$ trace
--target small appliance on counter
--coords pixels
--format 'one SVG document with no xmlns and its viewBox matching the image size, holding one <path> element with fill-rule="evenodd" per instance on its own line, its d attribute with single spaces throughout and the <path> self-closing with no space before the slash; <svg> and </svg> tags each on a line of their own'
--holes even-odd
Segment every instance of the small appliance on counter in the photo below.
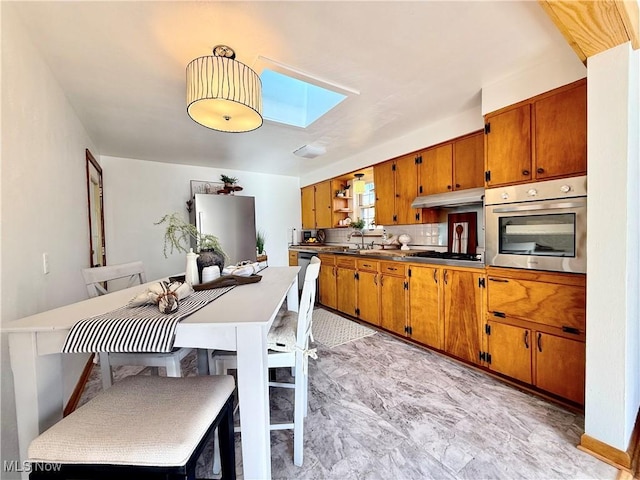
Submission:
<svg viewBox="0 0 640 480">
<path fill-rule="evenodd" d="M 302 230 L 301 245 L 323 245 L 326 239 L 326 235 L 324 230 Z"/>
</svg>

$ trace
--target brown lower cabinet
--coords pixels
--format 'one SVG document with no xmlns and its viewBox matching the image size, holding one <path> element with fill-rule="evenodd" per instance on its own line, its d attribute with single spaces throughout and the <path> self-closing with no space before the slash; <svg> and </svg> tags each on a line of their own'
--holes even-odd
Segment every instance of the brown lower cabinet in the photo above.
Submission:
<svg viewBox="0 0 640 480">
<path fill-rule="evenodd" d="M 379 262 L 368 259 L 357 259 L 356 289 L 356 315 L 358 318 L 374 325 L 380 326 L 380 298 L 379 287 L 380 285 Z"/>
<path fill-rule="evenodd" d="M 584 404 L 584 384 L 585 350 L 584 342 L 536 330 L 489 320 L 487 332 L 487 351 L 490 355 L 486 360 L 490 370 L 535 386 L 541 389 L 580 404 Z"/>
<path fill-rule="evenodd" d="M 482 364 L 491 370 L 534 386 L 542 390 L 579 404 L 584 405 L 585 369 L 585 337 L 586 279 L 583 275 L 488 267 L 487 272 L 487 320 L 485 328 L 486 350 L 481 353 Z"/>
<path fill-rule="evenodd" d="M 407 326 L 406 313 L 407 298 L 408 286 L 406 278 L 406 264 L 398 262 L 381 262 L 380 265 L 380 326 L 383 328 L 404 336 L 406 333 L 405 327 Z"/>
<path fill-rule="evenodd" d="M 356 281 L 355 258 L 351 257 L 337 256 L 336 261 L 336 288 L 337 292 L 336 297 L 336 309 L 341 312 L 345 313 L 352 316 L 356 316 Z"/>
<path fill-rule="evenodd" d="M 347 256 L 322 254 L 319 293 L 320 303 L 429 347 L 580 405 L 584 405 L 585 337 L 585 275 L 579 275 L 497 268 L 477 269 L 366 259 Z"/>
<path fill-rule="evenodd" d="M 318 256 L 321 261 L 318 283 L 318 293 L 319 301 L 321 304 L 333 309 L 337 309 L 337 285 L 336 281 L 337 273 L 335 264 L 336 256 L 334 255 L 320 254 Z"/>
</svg>

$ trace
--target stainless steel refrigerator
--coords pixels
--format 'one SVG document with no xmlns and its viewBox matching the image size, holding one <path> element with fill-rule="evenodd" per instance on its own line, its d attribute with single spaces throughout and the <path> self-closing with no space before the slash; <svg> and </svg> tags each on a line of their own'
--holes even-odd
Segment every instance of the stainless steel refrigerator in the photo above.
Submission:
<svg viewBox="0 0 640 480">
<path fill-rule="evenodd" d="M 218 237 L 227 257 L 224 265 L 232 265 L 245 260 L 256 261 L 256 237 L 255 214 L 255 197 L 227 195 L 203 194 L 195 194 L 193 208 L 190 214 L 191 220 L 202 234 L 212 234 Z"/>
</svg>

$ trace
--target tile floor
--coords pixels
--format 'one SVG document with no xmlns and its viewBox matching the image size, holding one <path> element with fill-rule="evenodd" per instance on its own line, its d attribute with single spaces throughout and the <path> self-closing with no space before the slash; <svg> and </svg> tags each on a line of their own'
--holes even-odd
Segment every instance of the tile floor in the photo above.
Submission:
<svg viewBox="0 0 640 480">
<path fill-rule="evenodd" d="M 272 475 L 274 479 L 521 479 L 616 479 L 617 470 L 575 448 L 583 430 L 584 417 L 516 389 L 480 372 L 467 368 L 450 359 L 405 343 L 383 333 L 378 334 L 329 349 L 317 344 L 319 359 L 310 363 L 309 414 L 305 423 L 305 440 L 304 465 L 298 468 L 292 464 L 292 431 L 272 432 Z M 278 421 L 292 409 L 293 390 L 272 389 L 272 416 Z M 210 478 L 210 450 L 200 461 L 198 476 Z M 238 477 L 242 478 L 240 439 L 237 433 Z M 86 392 L 99 388 L 97 368 Z M 135 369 L 119 367 L 116 377 L 136 373 Z M 186 357 L 186 369 L 193 371 L 194 357 Z M 278 370 L 279 377 L 287 376 L 287 370 Z"/>
</svg>

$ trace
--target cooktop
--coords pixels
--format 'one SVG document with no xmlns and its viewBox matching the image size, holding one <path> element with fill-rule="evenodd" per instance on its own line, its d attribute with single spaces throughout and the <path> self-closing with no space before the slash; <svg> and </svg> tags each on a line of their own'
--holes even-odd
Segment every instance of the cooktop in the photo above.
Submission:
<svg viewBox="0 0 640 480">
<path fill-rule="evenodd" d="M 451 252 L 446 252 L 430 250 L 426 250 L 410 254 L 410 256 L 414 257 L 435 258 L 454 260 L 477 261 L 481 261 L 480 255 L 476 254 L 461 253 Z"/>
</svg>

